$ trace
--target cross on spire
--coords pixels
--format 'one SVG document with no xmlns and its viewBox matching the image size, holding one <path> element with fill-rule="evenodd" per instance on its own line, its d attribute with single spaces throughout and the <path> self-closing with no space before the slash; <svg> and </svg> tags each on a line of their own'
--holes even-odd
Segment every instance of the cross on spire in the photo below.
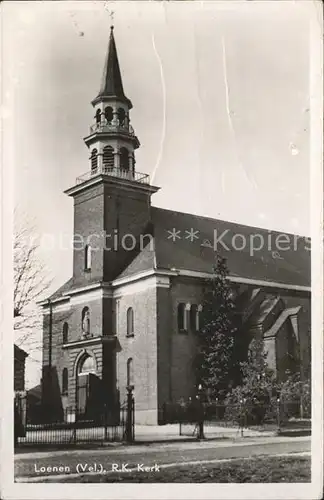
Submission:
<svg viewBox="0 0 324 500">
<path fill-rule="evenodd" d="M 114 27 L 114 13 L 115 15 L 114 11 L 111 11 L 109 14 L 111 21 L 111 29 L 115 28 Z"/>
</svg>

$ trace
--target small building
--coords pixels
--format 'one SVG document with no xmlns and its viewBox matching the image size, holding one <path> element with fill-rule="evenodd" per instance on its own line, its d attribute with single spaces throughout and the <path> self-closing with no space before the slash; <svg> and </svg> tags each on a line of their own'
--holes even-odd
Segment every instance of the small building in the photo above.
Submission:
<svg viewBox="0 0 324 500">
<path fill-rule="evenodd" d="M 19 436 L 23 436 L 25 434 L 26 414 L 27 405 L 26 404 L 25 377 L 25 361 L 28 354 L 22 349 L 15 344 L 14 345 L 14 424 L 15 444 Z"/>
<path fill-rule="evenodd" d="M 28 354 L 22 349 L 15 344 L 14 347 L 14 392 L 21 392 L 25 391 L 25 361 Z"/>
</svg>

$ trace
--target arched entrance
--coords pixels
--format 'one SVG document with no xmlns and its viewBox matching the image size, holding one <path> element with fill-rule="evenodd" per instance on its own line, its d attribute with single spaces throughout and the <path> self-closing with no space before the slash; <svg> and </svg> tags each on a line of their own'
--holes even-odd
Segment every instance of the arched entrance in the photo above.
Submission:
<svg viewBox="0 0 324 500">
<path fill-rule="evenodd" d="M 80 418 L 87 417 L 92 418 L 100 412 L 101 402 L 101 381 L 96 372 L 96 365 L 94 357 L 86 353 L 78 362 L 76 374 L 76 402 L 78 417 Z"/>
</svg>

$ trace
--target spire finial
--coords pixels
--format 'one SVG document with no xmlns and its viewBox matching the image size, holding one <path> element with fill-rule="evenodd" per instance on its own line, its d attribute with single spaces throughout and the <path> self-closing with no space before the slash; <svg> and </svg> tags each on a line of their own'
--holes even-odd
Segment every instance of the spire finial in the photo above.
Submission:
<svg viewBox="0 0 324 500">
<path fill-rule="evenodd" d="M 110 32 L 107 56 L 106 58 L 100 90 L 98 95 L 92 103 L 97 99 L 101 97 L 109 97 L 113 96 L 126 103 L 130 110 L 132 107 L 132 102 L 125 96 L 123 88 L 117 53 L 116 45 L 114 37 L 114 11 L 107 9 L 111 21 L 110 28 Z"/>
<path fill-rule="evenodd" d="M 112 32 L 114 28 L 114 11 L 110 11 L 109 15 L 110 17 L 111 23 L 111 25 L 110 28 Z"/>
</svg>

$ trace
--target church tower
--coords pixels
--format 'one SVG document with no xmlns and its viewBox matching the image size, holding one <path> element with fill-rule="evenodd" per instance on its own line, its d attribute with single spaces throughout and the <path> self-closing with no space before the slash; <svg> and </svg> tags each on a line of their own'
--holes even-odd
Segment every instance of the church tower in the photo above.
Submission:
<svg viewBox="0 0 324 500">
<path fill-rule="evenodd" d="M 74 198 L 74 244 L 73 277 L 75 286 L 82 286 L 94 281 L 108 282 L 116 278 L 134 254 L 140 236 L 150 232 L 150 196 L 159 189 L 150 185 L 149 175 L 138 172 L 135 168 L 135 150 L 141 145 L 130 122 L 131 100 L 125 96 L 114 35 L 113 25 L 110 29 L 109 44 L 99 92 L 92 102 L 93 110 L 93 122 L 90 126 L 89 134 L 83 139 L 89 151 L 89 171 L 76 179 L 76 185 L 65 192 Z"/>
<path fill-rule="evenodd" d="M 109 47 L 102 78 L 100 90 L 97 96 L 92 102 L 94 109 L 94 122 L 90 128 L 90 134 L 85 138 L 85 142 L 90 151 L 90 165 L 91 173 L 94 174 L 98 172 L 109 175 L 117 175 L 122 178 L 134 180 L 138 179 L 135 169 L 135 158 L 134 151 L 138 148 L 140 144 L 130 123 L 130 111 L 132 108 L 132 103 L 125 95 L 122 82 L 113 29 L 111 25 Z"/>
</svg>

